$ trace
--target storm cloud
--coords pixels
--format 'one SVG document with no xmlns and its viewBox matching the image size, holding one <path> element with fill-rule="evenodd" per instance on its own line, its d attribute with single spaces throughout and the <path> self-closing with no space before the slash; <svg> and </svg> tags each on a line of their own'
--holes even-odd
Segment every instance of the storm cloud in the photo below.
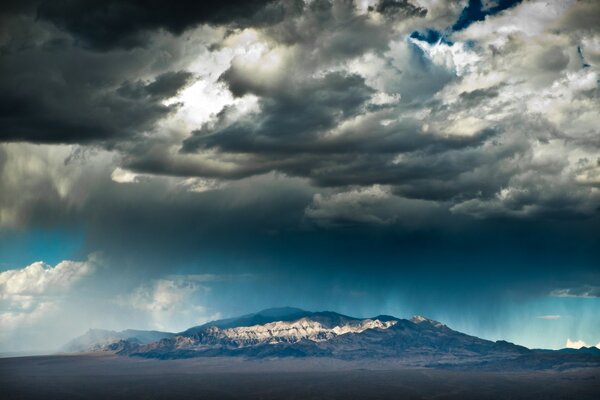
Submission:
<svg viewBox="0 0 600 400">
<path fill-rule="evenodd" d="M 150 31 L 164 30 L 176 35 L 182 34 L 185 30 L 200 24 L 227 25 L 234 27 L 241 27 L 273 23 L 281 19 L 285 10 L 283 5 L 274 1 L 254 0 L 232 0 L 216 3 L 197 3 L 165 1 L 161 0 L 148 2 L 135 0 L 127 1 L 98 1 L 84 2 L 67 0 L 41 2 L 37 10 L 37 16 L 51 22 L 61 29 L 67 31 L 92 49 L 103 51 L 118 48 L 130 49 L 135 47 L 148 45 L 147 36 Z"/>
</svg>

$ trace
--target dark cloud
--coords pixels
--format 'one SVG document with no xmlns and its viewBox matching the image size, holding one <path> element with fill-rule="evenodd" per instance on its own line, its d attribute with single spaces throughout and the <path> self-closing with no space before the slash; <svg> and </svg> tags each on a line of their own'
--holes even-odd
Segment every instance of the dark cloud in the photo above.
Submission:
<svg viewBox="0 0 600 400">
<path fill-rule="evenodd" d="M 429 11 L 406 0 L 381 0 L 368 9 L 358 2 L 317 0 L 309 2 L 293 1 L 231 2 L 188 6 L 161 2 L 92 2 L 62 1 L 8 5 L 6 13 L 14 15 L 0 42 L 4 56 L 0 65 L 0 140 L 5 142 L 62 143 L 92 145 L 115 151 L 113 171 L 134 176 L 117 179 L 133 181 L 165 177 L 209 179 L 215 188 L 254 176 L 275 173 L 304 180 L 330 200 L 335 194 L 384 184 L 387 198 L 362 207 L 329 201 L 316 213 L 322 221 L 351 220 L 401 221 L 401 206 L 414 201 L 434 202 L 447 212 L 478 217 L 588 216 L 597 213 L 597 167 L 591 154 L 580 156 L 589 161 L 576 164 L 556 154 L 591 150 L 598 143 L 588 116 L 597 100 L 597 88 L 578 72 L 564 43 L 574 39 L 537 33 L 542 39 L 529 43 L 516 34 L 506 35 L 506 41 L 463 40 L 460 35 L 472 34 L 467 26 L 448 40 L 428 40 L 411 32 L 427 32 L 441 13 L 458 4 L 432 5 Z M 197 81 L 211 90 L 186 94 L 185 103 L 211 105 L 213 95 L 225 104 L 197 122 L 187 114 L 204 111 L 193 107 L 179 114 L 183 100 L 174 98 L 183 89 Z M 484 11 L 481 4 L 472 6 L 489 17 L 479 23 L 494 23 L 493 15 L 507 8 L 508 2 Z M 574 100 L 540 109 L 538 105 L 562 100 Z"/>
<path fill-rule="evenodd" d="M 116 91 L 120 96 L 136 99 L 142 99 L 150 97 L 161 99 L 167 99 L 174 96 L 189 82 L 192 77 L 191 73 L 183 71 L 164 73 L 156 77 L 154 81 L 150 82 L 137 81 L 133 82 L 125 81 Z"/>
<path fill-rule="evenodd" d="M 460 99 L 468 105 L 476 105 L 481 104 L 481 102 L 498 96 L 498 90 L 495 86 L 490 88 L 482 89 L 476 89 L 472 91 L 460 93 Z"/>
<path fill-rule="evenodd" d="M 368 13 L 358 13 L 357 2 L 347 1 L 315 0 L 310 2 L 298 12 L 289 12 L 289 17 L 276 24 L 266 27 L 265 31 L 271 39 L 286 46 L 302 46 L 302 57 L 297 60 L 302 63 L 315 62 L 322 65 L 331 62 L 336 63 L 343 59 L 359 56 L 370 51 L 384 51 L 388 49 L 389 41 L 394 33 L 394 23 L 400 21 L 414 18 L 418 19 L 426 16 L 426 10 L 404 0 L 400 1 L 386 1 L 379 3 L 375 12 L 392 17 L 383 23 L 373 20 Z"/>
<path fill-rule="evenodd" d="M 417 107 L 456 75 L 431 63 L 417 47 L 408 43 L 403 67 L 388 66 L 402 81 L 392 83 L 388 89 L 391 96 L 402 91 L 403 99 L 391 97 L 383 104 L 372 102 L 375 91 L 361 75 L 335 71 L 335 65 L 370 51 L 378 53 L 387 49 L 393 30 L 387 23 L 376 25 L 347 2 L 315 1 L 299 16 L 267 29 L 269 37 L 289 46 L 293 45 L 294 52 L 282 61 L 287 73 L 285 77 L 263 76 L 260 69 L 249 69 L 245 64 L 235 62 L 220 78 L 236 98 L 254 94 L 258 99 L 258 111 L 238 117 L 235 107 L 227 107 L 217 114 L 215 120 L 196 130 L 183 142 L 182 153 L 187 154 L 213 149 L 224 155 L 244 155 L 235 162 L 236 168 L 219 171 L 200 165 L 195 168 L 188 163 L 185 167 L 170 158 L 161 157 L 170 171 L 176 170 L 183 174 L 208 174 L 213 177 L 237 178 L 274 170 L 311 179 L 313 183 L 323 186 L 367 185 L 377 183 L 398 184 L 412 178 L 421 179 L 423 175 L 435 175 L 436 155 L 452 149 L 467 149 L 481 145 L 495 135 L 495 129 L 484 129 L 469 137 L 449 137 L 434 131 L 422 132 L 422 123 L 412 117 L 411 107 Z M 385 2 L 379 4 L 378 12 L 409 9 L 402 18 L 421 17 L 425 14 L 406 2 Z M 421 167 L 393 162 L 397 154 L 417 152 L 416 160 L 428 156 L 428 162 Z M 150 163 L 140 159 L 133 160 L 127 166 L 141 172 L 160 169 L 156 158 Z M 451 170 L 459 173 L 474 166 L 452 167 L 443 164 L 439 170 L 444 174 L 438 179 L 450 179 Z M 357 43 L 353 38 L 359 31 L 363 38 L 362 45 L 347 51 L 332 43 Z M 316 71 L 330 65 L 334 71 L 323 76 Z M 283 32 L 279 27 L 291 27 Z M 424 70 L 435 78 L 422 74 Z M 333 24 L 335 29 L 326 29 Z"/>
<path fill-rule="evenodd" d="M 600 297 L 600 286 L 595 286 L 588 284 L 579 286 L 557 289 L 553 290 L 550 294 L 551 296 L 560 297 L 583 297 L 585 298 Z"/>
<path fill-rule="evenodd" d="M 153 128 L 155 123 L 177 109 L 177 104 L 166 106 L 162 101 L 173 96 L 192 79 L 192 75 L 184 71 L 170 71 L 164 72 L 164 68 L 148 50 L 125 53 L 97 54 L 73 46 L 69 38 L 25 15 L 11 20 L 8 31 L 1 42 L 4 55 L 0 64 L 0 89 L 3 95 L 0 101 L 0 141 L 28 141 L 38 143 L 96 143 L 113 147 L 119 140 L 128 140 L 137 135 Z M 149 77 L 140 80 L 140 72 Z"/>
<path fill-rule="evenodd" d="M 87 56 L 79 57 L 81 69 L 62 61 L 59 51 L 47 56 L 44 65 L 34 64 L 36 58 L 26 54 L 8 60 L 0 66 L 2 77 L 0 86 L 4 95 L 0 101 L 0 123 L 2 127 L 0 138 L 4 141 L 27 141 L 39 143 L 105 143 L 129 139 L 153 128 L 154 124 L 177 108 L 177 104 L 166 106 L 163 101 L 177 93 L 190 79 L 191 75 L 185 72 L 172 72 L 161 75 L 151 81 L 117 82 L 118 76 L 98 78 L 99 66 L 94 59 Z M 92 69 L 85 69 L 87 63 Z M 53 75 L 54 79 L 47 78 Z"/>
<path fill-rule="evenodd" d="M 174 96 L 190 81 L 192 74 L 185 71 L 179 71 L 175 72 L 168 72 L 160 75 L 152 82 L 146 85 L 145 89 L 151 96 L 155 96 L 163 98 L 169 98 Z"/>
<path fill-rule="evenodd" d="M 274 1 L 262 0 L 231 0 L 215 2 L 194 2 L 154 0 L 150 1 L 129 0 L 123 1 L 111 0 L 107 1 L 99 0 L 88 1 L 70 0 L 61 0 L 57 1 L 45 1 L 39 5 L 38 17 L 48 20 L 77 37 L 86 45 L 97 50 L 107 50 L 115 48 L 129 49 L 148 44 L 149 35 L 151 31 L 162 29 L 176 35 L 180 34 L 187 29 L 200 24 L 227 25 L 238 27 L 275 23 L 283 18 L 284 12 L 283 6 Z"/>
<path fill-rule="evenodd" d="M 388 16 L 399 17 L 403 18 L 415 16 L 424 17 L 428 13 L 426 8 L 417 6 L 411 3 L 407 0 L 380 0 L 375 9 L 380 13 L 384 14 Z"/>
<path fill-rule="evenodd" d="M 97 143 L 112 147 L 119 146 L 118 140 L 129 140 L 138 134 L 152 130 L 157 122 L 176 109 L 178 105 L 165 106 L 162 101 L 172 96 L 190 80 L 191 76 L 183 71 L 166 73 L 155 67 L 162 75 L 140 80 L 135 74 L 148 74 L 145 64 L 157 65 L 158 50 L 149 48 L 143 51 L 95 53 L 79 48 L 70 35 L 96 49 L 133 48 L 152 36 L 152 31 L 163 29 L 177 34 L 199 23 L 219 25 L 267 27 L 270 37 L 288 45 L 296 43 L 307 47 L 304 56 L 314 52 L 311 63 L 322 63 L 321 59 L 356 56 L 372 48 L 387 45 L 389 26 L 378 26 L 355 14 L 356 9 L 352 2 L 314 1 L 305 7 L 304 3 L 295 1 L 267 2 L 228 2 L 217 5 L 201 5 L 189 6 L 168 3 L 56 1 L 22 5 L 9 3 L 5 6 L 6 13 L 23 13 L 21 18 L 14 18 L 3 49 L 7 54 L 0 67 L 3 78 L 0 82 L 4 95 L 0 105 L 1 136 L 4 141 L 28 141 L 40 143 Z M 308 130 L 320 125 L 324 128 L 340 121 L 330 114 L 335 106 L 340 114 L 355 115 L 354 102 L 363 103 L 369 89 L 359 75 L 348 76 L 328 93 L 316 83 L 298 81 L 296 86 L 307 84 L 306 88 L 295 96 L 305 96 L 311 87 L 320 94 L 339 98 L 320 99 L 310 108 L 302 105 L 299 97 L 295 100 L 272 93 L 263 99 L 263 104 L 279 117 L 266 117 L 263 130 L 284 128 Z M 234 94 L 254 93 L 261 95 L 259 87 L 246 87 L 250 82 L 233 66 L 222 76 Z M 295 107 L 305 107 L 304 118 L 294 118 Z M 43 23 L 47 19 L 68 33 L 64 34 Z M 339 24 L 329 36 L 321 35 L 332 23 Z M 409 3 L 403 2 L 395 7 L 412 8 Z M 31 13 L 37 8 L 37 19 L 33 21 Z M 317 53 L 309 49 L 315 45 L 321 48 Z M 331 77 L 323 85 L 336 84 Z M 354 86 L 363 93 L 350 93 Z"/>
<path fill-rule="evenodd" d="M 333 186 L 387 184 L 402 185 L 396 192 L 406 191 L 417 197 L 417 191 L 405 188 L 416 185 L 425 188 L 434 187 L 440 182 L 439 193 L 446 191 L 445 198 L 452 198 L 469 186 L 472 192 L 481 194 L 483 185 L 490 194 L 501 185 L 478 182 L 474 179 L 464 185 L 454 182 L 457 176 L 487 163 L 495 156 L 480 153 L 481 146 L 491 141 L 498 133 L 497 129 L 490 128 L 482 129 L 470 136 L 448 136 L 435 130 L 423 132 L 421 121 L 416 120 L 405 102 L 395 101 L 379 106 L 369 103 L 375 92 L 361 76 L 336 72 L 320 77 L 297 75 L 294 80 L 287 80 L 285 85 L 275 84 L 270 80 L 257 79 L 252 72 L 234 65 L 220 77 L 235 96 L 255 95 L 259 97 L 258 111 L 236 118 L 234 109 L 224 108 L 216 119 L 195 132 L 183 142 L 182 153 L 192 153 L 204 150 L 216 150 L 223 154 L 242 154 L 247 156 L 235 163 L 239 167 L 209 176 L 236 178 L 274 169 L 291 175 L 306 177 L 319 186 Z M 497 146 L 493 153 L 509 157 L 514 154 L 506 146 Z M 186 170 L 191 174 L 211 173 L 204 168 Z M 145 171 L 143 162 L 128 165 L 141 172 Z M 402 161 L 394 161 L 399 153 L 406 155 Z M 471 101 L 478 102 L 475 93 L 470 95 Z M 451 115 L 451 111 L 442 109 L 443 115 Z M 426 198 L 433 198 L 424 194 L 429 189 L 419 191 Z"/>
<path fill-rule="evenodd" d="M 32 0 L 7 0 L 2 2 L 0 6 L 0 15 L 4 16 L 11 15 L 26 13 L 30 13 L 36 10 L 38 1 Z"/>
<path fill-rule="evenodd" d="M 308 79 L 266 92 L 264 87 L 254 85 L 247 75 L 240 74 L 234 69 L 230 69 L 222 77 L 234 95 L 241 96 L 249 93 L 261 95 L 260 112 L 250 120 L 236 122 L 220 130 L 199 130 L 184 142 L 183 150 L 188 152 L 203 148 L 216 147 L 223 151 L 240 152 L 259 152 L 292 147 L 297 143 L 307 143 L 336 126 L 343 120 L 357 115 L 374 90 L 366 85 L 362 76 L 330 73 L 321 78 Z"/>
</svg>

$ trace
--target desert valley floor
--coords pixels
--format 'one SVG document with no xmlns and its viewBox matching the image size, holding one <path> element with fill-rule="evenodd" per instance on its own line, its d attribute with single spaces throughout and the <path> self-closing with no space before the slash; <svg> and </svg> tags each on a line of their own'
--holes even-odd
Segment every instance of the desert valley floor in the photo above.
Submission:
<svg viewBox="0 0 600 400">
<path fill-rule="evenodd" d="M 177 360 L 159 360 L 95 354 L 85 355 L 17 357 L 0 359 L 0 386 L 2 399 L 125 399 L 134 398 L 157 399 L 236 399 L 240 398 L 261 399 L 374 399 L 391 398 L 414 399 L 517 399 L 532 398 L 555 399 L 597 399 L 600 392 L 600 368 L 587 368 L 564 371 L 500 372 L 465 371 L 404 367 L 391 361 L 345 361 L 323 358 L 249 360 L 240 357 L 200 358 Z"/>
</svg>

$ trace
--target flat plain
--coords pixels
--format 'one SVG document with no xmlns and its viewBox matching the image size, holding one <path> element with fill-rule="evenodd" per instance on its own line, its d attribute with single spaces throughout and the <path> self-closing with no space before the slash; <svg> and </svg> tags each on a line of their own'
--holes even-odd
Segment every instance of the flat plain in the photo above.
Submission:
<svg viewBox="0 0 600 400">
<path fill-rule="evenodd" d="M 178 360 L 159 360 L 117 356 L 83 354 L 5 358 L 0 360 L 0 398 L 5 399 L 279 399 L 384 399 L 391 398 L 416 399 L 600 399 L 600 368 L 586 368 L 561 371 L 534 371 L 526 372 L 429 369 L 431 368 L 408 368 L 395 360 L 379 361 L 343 361 L 327 358 L 290 358 L 251 360 L 237 357 L 201 358 Z"/>
</svg>

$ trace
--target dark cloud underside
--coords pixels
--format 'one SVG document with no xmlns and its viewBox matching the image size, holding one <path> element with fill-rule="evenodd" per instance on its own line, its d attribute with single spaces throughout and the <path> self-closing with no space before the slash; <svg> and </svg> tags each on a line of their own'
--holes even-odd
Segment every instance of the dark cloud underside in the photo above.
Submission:
<svg viewBox="0 0 600 400">
<path fill-rule="evenodd" d="M 130 49 L 139 46 L 148 45 L 148 36 L 151 31 L 162 29 L 177 35 L 199 24 L 230 25 L 234 27 L 240 27 L 273 23 L 282 19 L 284 11 L 283 7 L 274 1 L 262 0 L 232 0 L 216 2 L 187 2 L 158 0 L 144 1 L 133 0 L 117 1 L 95 1 L 60 0 L 42 2 L 38 9 L 38 17 L 48 20 L 72 34 L 86 45 L 94 49 L 104 51 L 115 48 Z"/>
</svg>

